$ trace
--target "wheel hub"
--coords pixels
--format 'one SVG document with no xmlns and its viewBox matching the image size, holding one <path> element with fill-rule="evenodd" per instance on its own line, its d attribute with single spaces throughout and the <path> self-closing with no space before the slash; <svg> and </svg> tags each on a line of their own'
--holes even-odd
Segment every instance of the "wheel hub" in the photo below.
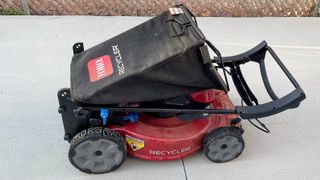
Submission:
<svg viewBox="0 0 320 180">
<path fill-rule="evenodd" d="M 95 141 L 88 140 L 81 143 L 73 150 L 75 150 L 75 154 L 72 158 L 73 162 L 79 167 L 83 169 L 88 169 L 92 172 L 102 172 L 111 170 L 112 167 L 120 164 L 123 158 L 123 155 L 121 151 L 117 149 L 117 144 L 114 142 L 110 140 L 104 139 L 100 139 Z"/>
<path fill-rule="evenodd" d="M 242 143 L 240 142 L 239 142 L 238 138 L 231 136 L 227 136 L 217 140 L 210 145 L 209 148 L 210 153 L 208 154 L 211 160 L 223 162 L 228 161 L 234 158 L 235 157 L 242 151 L 243 147 Z"/>
</svg>

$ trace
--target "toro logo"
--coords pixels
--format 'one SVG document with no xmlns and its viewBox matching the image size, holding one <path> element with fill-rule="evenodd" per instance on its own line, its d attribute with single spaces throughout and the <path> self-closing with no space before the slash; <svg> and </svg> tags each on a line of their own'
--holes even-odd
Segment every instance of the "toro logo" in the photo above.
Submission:
<svg viewBox="0 0 320 180">
<path fill-rule="evenodd" d="M 98 57 L 99 58 L 89 60 L 87 65 L 88 65 L 89 74 L 90 78 L 90 81 L 93 82 L 97 81 L 105 77 L 109 76 L 113 73 L 113 69 L 111 60 L 109 55 L 104 55 L 106 56 Z"/>
</svg>

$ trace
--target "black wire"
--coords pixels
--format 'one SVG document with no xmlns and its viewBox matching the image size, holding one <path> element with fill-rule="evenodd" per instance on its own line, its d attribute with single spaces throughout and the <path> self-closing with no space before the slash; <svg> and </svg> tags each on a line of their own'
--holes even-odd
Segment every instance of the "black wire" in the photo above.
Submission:
<svg viewBox="0 0 320 180">
<path fill-rule="evenodd" d="M 252 119 L 247 119 L 253 126 L 262 131 L 266 133 L 270 133 L 270 130 L 264 125 L 266 124 L 263 124 L 260 120 L 256 119 L 255 119 L 259 124 L 259 125 L 263 127 L 264 128 L 262 128 L 258 126 L 254 123 L 250 120 Z"/>
<path fill-rule="evenodd" d="M 231 75 L 231 72 L 227 70 L 224 70 L 229 74 L 227 75 Z"/>
<path fill-rule="evenodd" d="M 259 124 L 261 127 L 260 127 L 251 121 L 251 119 L 247 119 L 253 126 L 262 131 L 266 133 L 270 133 L 271 131 L 267 128 L 265 124 L 261 122 L 258 118 L 255 118 L 255 119 Z M 243 99 L 241 99 L 241 106 L 243 106 Z"/>
<path fill-rule="evenodd" d="M 230 89 L 228 81 L 226 74 L 226 70 L 223 59 L 220 52 L 219 51 L 210 41 L 206 40 L 205 41 L 211 49 L 212 49 L 219 59 L 222 67 L 224 76 L 226 83 L 227 87 L 227 91 L 230 91 Z"/>
</svg>

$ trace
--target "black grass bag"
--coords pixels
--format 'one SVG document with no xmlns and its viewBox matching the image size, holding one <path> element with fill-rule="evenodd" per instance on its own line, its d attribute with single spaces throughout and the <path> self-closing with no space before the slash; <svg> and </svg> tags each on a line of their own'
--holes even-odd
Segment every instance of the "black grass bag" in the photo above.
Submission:
<svg viewBox="0 0 320 180">
<path fill-rule="evenodd" d="M 205 45 L 205 37 L 198 28 L 192 14 L 183 6 L 177 6 L 119 35 L 89 49 L 78 53 L 73 56 L 71 67 L 71 96 L 76 101 L 89 104 L 116 104 L 124 102 L 140 102 L 158 100 L 182 95 L 211 88 L 220 89 L 225 89 L 225 86 L 219 75 L 214 68 L 208 71 L 209 64 L 206 64 L 210 59 L 207 48 Z"/>
</svg>

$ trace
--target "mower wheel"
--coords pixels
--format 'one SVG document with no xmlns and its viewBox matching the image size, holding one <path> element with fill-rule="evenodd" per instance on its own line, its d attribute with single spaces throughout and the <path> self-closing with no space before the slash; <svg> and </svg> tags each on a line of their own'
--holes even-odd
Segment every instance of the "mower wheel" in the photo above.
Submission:
<svg viewBox="0 0 320 180">
<path fill-rule="evenodd" d="M 124 161 L 126 157 L 127 152 L 125 140 L 123 138 L 119 133 L 113 130 L 105 128 L 97 127 L 93 127 L 82 131 L 76 135 L 75 135 L 70 144 L 69 157 L 71 164 L 81 171 L 87 173 L 99 174 L 104 173 L 110 172 L 120 167 Z"/>
<path fill-rule="evenodd" d="M 226 162 L 232 160 L 236 158 L 241 154 L 243 150 L 245 145 L 244 141 L 242 137 L 243 130 L 239 128 L 235 127 L 223 127 L 216 129 L 211 132 L 205 137 L 204 142 L 204 152 L 207 158 L 212 161 L 218 163 Z"/>
</svg>

